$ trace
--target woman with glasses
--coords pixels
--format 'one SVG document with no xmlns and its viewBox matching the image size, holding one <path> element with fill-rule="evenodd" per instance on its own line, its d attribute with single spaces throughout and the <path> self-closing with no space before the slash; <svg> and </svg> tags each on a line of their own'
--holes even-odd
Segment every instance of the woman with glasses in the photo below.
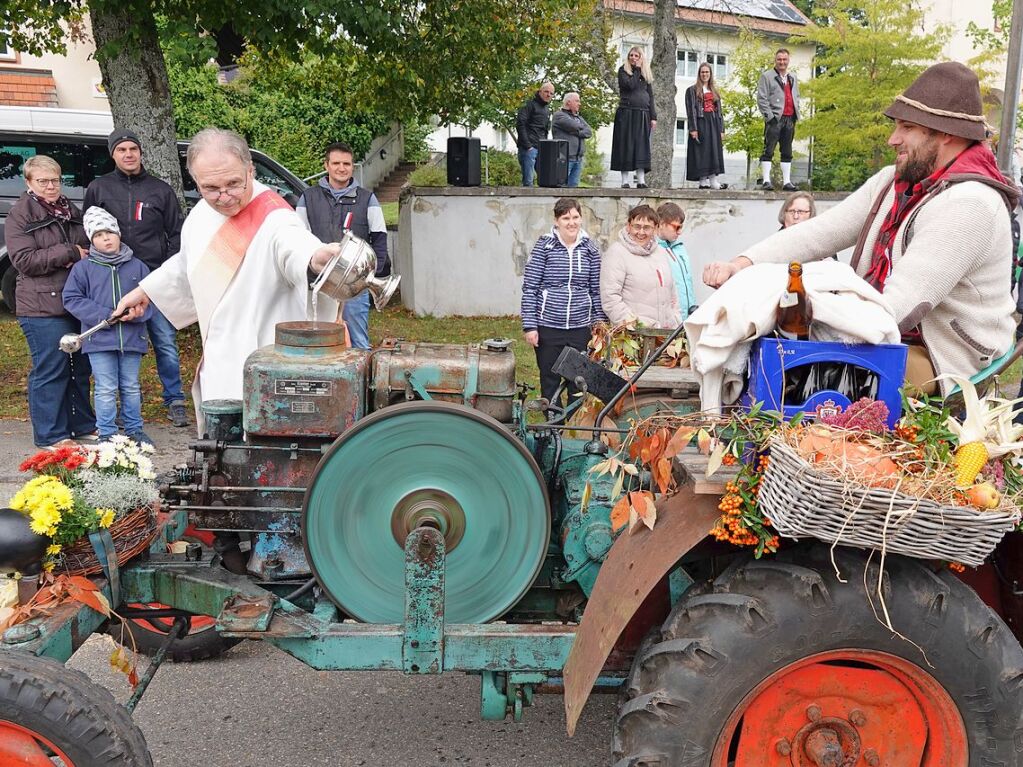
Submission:
<svg viewBox="0 0 1023 767">
<path fill-rule="evenodd" d="M 786 198 L 778 214 L 780 229 L 785 229 L 814 217 L 816 213 L 816 209 L 814 199 L 810 193 L 801 191 L 793 193 Z"/>
<path fill-rule="evenodd" d="M 659 328 L 674 328 L 683 320 L 672 275 L 669 253 L 657 243 L 659 219 L 654 209 L 647 205 L 640 205 L 630 209 L 626 225 L 605 252 L 601 268 L 600 287 L 601 305 L 610 322 L 615 325 L 635 321 L 644 326 Z"/>
<path fill-rule="evenodd" d="M 79 352 L 70 355 L 60 351 L 59 342 L 62 335 L 80 332 L 80 324 L 63 308 L 62 291 L 71 267 L 88 255 L 89 242 L 83 227 L 81 211 L 62 194 L 60 165 L 49 156 L 37 155 L 25 160 L 23 170 L 27 190 L 11 208 L 5 223 L 5 238 L 9 256 L 18 273 L 16 291 L 16 312 L 31 353 L 32 367 L 28 375 L 29 409 L 35 445 L 46 448 L 66 439 L 95 439 L 96 422 L 89 395 L 90 368 L 87 357 Z"/>
</svg>

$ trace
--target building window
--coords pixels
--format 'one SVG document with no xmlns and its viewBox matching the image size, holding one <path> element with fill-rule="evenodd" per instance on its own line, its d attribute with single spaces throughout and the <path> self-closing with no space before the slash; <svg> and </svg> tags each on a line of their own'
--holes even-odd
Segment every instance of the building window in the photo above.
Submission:
<svg viewBox="0 0 1023 767">
<path fill-rule="evenodd" d="M 706 61 L 711 65 L 715 80 L 720 81 L 724 80 L 727 76 L 727 55 L 723 54 L 706 54 Z"/>
<path fill-rule="evenodd" d="M 4 38 L 0 38 L 0 61 L 9 62 L 18 62 L 18 57 L 16 51 L 13 50 L 8 40 Z"/>
<path fill-rule="evenodd" d="M 687 143 L 686 118 L 681 118 L 676 120 L 676 124 L 675 145 L 686 145 Z"/>
<path fill-rule="evenodd" d="M 699 58 L 696 51 L 678 49 L 677 54 L 676 78 L 695 80 L 697 73 Z"/>
</svg>

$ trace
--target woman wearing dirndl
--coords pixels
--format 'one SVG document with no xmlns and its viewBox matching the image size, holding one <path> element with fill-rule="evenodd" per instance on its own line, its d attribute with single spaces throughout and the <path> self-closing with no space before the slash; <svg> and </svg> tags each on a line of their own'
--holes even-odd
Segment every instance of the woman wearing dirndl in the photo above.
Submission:
<svg viewBox="0 0 1023 767">
<path fill-rule="evenodd" d="M 652 87 L 652 74 L 643 52 L 639 47 L 632 47 L 628 53 L 626 62 L 618 70 L 620 102 L 615 115 L 610 164 L 610 168 L 621 172 L 622 188 L 629 188 L 630 173 L 635 172 L 636 188 L 647 188 L 644 175 L 651 169 L 651 133 L 656 124 L 656 115 Z"/>
<path fill-rule="evenodd" d="M 715 88 L 711 65 L 705 62 L 699 65 L 696 82 L 685 91 L 685 105 L 689 130 L 687 144 L 686 180 L 699 182 L 699 188 L 710 189 L 725 188 L 716 177 L 724 172 L 723 146 L 724 130 L 720 95 Z"/>
</svg>

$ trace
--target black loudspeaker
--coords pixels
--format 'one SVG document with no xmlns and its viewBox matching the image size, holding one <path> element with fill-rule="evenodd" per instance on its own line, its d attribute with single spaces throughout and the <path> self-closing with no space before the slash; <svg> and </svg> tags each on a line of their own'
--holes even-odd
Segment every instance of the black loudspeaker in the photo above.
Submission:
<svg viewBox="0 0 1023 767">
<path fill-rule="evenodd" d="M 539 187 L 562 187 L 567 184 L 568 174 L 568 140 L 542 140 L 540 142 L 536 165 L 537 179 Z"/>
<path fill-rule="evenodd" d="M 466 187 L 481 185 L 481 142 L 479 138 L 463 137 L 449 137 L 447 143 L 447 180 L 449 185 Z"/>
</svg>

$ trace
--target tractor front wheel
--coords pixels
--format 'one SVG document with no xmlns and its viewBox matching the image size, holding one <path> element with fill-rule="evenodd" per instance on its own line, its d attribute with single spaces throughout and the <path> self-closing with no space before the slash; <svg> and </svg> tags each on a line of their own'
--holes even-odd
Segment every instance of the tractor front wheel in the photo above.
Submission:
<svg viewBox="0 0 1023 767">
<path fill-rule="evenodd" d="M 214 658 L 239 643 L 240 639 L 222 636 L 215 628 L 216 620 L 209 616 L 195 615 L 191 617 L 189 633 L 171 643 L 167 656 L 174 662 L 182 663 L 199 661 Z M 173 618 L 161 617 L 134 617 L 123 623 L 111 620 L 104 630 L 119 642 L 131 647 L 131 641 L 122 641 L 122 632 L 127 631 L 133 636 L 135 649 L 140 653 L 149 656 L 155 655 L 173 626 Z M 160 609 L 168 606 L 158 603 L 141 604 L 131 602 L 125 606 L 135 609 Z"/>
<path fill-rule="evenodd" d="M 0 765 L 20 765 L 24 767 L 135 767 L 152 767 L 153 763 L 143 735 L 124 707 L 118 704 L 107 690 L 93 683 L 82 673 L 68 668 L 52 660 L 14 651 L 0 651 Z"/>
<path fill-rule="evenodd" d="M 946 571 L 935 572 L 915 560 L 887 557 L 878 597 L 878 559 L 850 549 L 835 549 L 833 562 L 828 546 L 812 545 L 791 549 L 772 559 L 737 561 L 709 587 L 682 599 L 635 660 L 616 721 L 613 746 L 616 767 L 739 767 L 840 766 L 961 767 L 992 764 L 1023 765 L 1017 735 L 1023 723 L 1023 651 L 1004 623 L 967 587 Z M 881 624 L 886 611 L 896 632 Z"/>
</svg>

